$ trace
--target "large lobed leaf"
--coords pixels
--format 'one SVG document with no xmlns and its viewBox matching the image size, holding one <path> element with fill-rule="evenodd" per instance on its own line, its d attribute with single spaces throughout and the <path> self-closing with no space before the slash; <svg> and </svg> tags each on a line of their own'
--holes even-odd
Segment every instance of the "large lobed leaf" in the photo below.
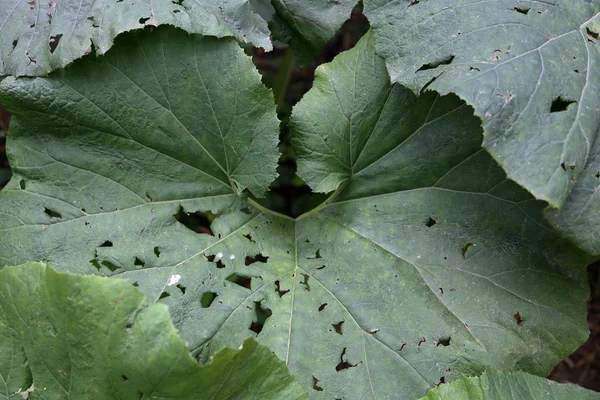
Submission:
<svg viewBox="0 0 600 400">
<path fill-rule="evenodd" d="M 35 259 L 46 260 L 58 269 L 129 279 L 154 301 L 167 304 L 176 327 L 197 359 L 206 360 L 223 347 L 236 346 L 250 333 L 281 357 L 312 399 L 418 398 L 440 381 L 480 372 L 487 366 L 544 374 L 587 338 L 585 314 L 587 256 L 557 236 L 540 217 L 544 205 L 507 179 L 503 171 L 481 147 L 481 126 L 471 109 L 455 96 L 425 95 L 419 98 L 401 86 L 390 84 L 383 61 L 376 56 L 371 33 L 354 48 L 318 70 L 315 85 L 294 110 L 292 127 L 302 178 L 321 191 L 338 190 L 322 207 L 296 220 L 277 215 L 233 193 L 228 180 L 259 193 L 273 176 L 276 134 L 271 95 L 264 91 L 253 68 L 240 66 L 242 91 L 233 91 L 234 80 L 215 73 L 220 62 L 235 65 L 242 56 L 235 45 L 187 36 L 167 27 L 151 35 L 142 34 L 133 45 L 123 40 L 102 59 L 82 61 L 45 79 L 6 79 L 0 86 L 0 98 L 14 113 L 9 140 L 14 177 L 0 197 L 0 265 L 9 265 Z M 244 145 L 223 145 L 215 121 L 229 121 L 237 141 L 250 146 L 247 157 L 233 152 Z M 139 73 L 141 66 L 166 63 L 167 67 Z M 199 75 L 207 85 L 212 112 L 206 113 L 207 95 Z M 239 175 L 231 173 L 232 160 L 240 160 Z M 228 171 L 224 154 L 231 155 Z M 253 152 L 253 142 L 264 153 Z"/>
<path fill-rule="evenodd" d="M 600 393 L 594 392 L 573 384 L 560 384 L 546 379 L 521 372 L 507 372 L 490 369 L 477 377 L 463 377 L 449 384 L 440 386 L 431 390 L 422 400 L 501 400 L 505 399 L 532 400 L 543 400 L 551 398 L 555 400 L 569 400 L 573 399 L 586 400 L 600 399 Z"/>
<path fill-rule="evenodd" d="M 505 170 L 509 178 L 520 184 L 537 198 L 547 201 L 553 209 L 563 207 L 565 211 L 549 210 L 551 223 L 590 253 L 600 254 L 600 242 L 595 215 L 600 211 L 598 168 L 598 151 L 597 138 L 600 131 L 600 46 L 597 39 L 600 28 L 600 2 L 587 0 L 541 1 L 496 0 L 492 1 L 466 0 L 422 1 L 416 0 L 367 0 L 365 4 L 365 13 L 372 24 L 379 54 L 384 58 L 393 82 L 399 82 L 416 91 L 430 88 L 443 94 L 455 93 L 472 106 L 482 121 L 484 129 L 483 145 Z"/>
<path fill-rule="evenodd" d="M 255 14 L 248 0 L 143 0 L 139 1 L 123 0 L 49 0 L 3 0 L 0 5 L 0 75 L 27 76 L 44 75 L 55 69 L 63 67 L 95 49 L 99 54 L 103 54 L 111 47 L 116 36 L 121 33 L 146 26 L 173 25 L 189 32 L 220 37 L 234 37 L 240 41 L 271 50 L 268 25 L 259 15 Z"/>
<path fill-rule="evenodd" d="M 284 363 L 271 353 L 269 349 L 250 338 L 238 350 L 224 349 L 216 354 L 209 364 L 201 366 L 189 355 L 189 351 L 172 324 L 167 307 L 161 304 L 149 304 L 147 298 L 130 284 L 122 280 L 57 273 L 40 263 L 30 263 L 17 267 L 4 267 L 0 273 L 0 333 L 12 343 L 10 357 L 4 352 L 0 352 L 1 377 L 6 390 L 0 397 L 8 399 L 151 399 L 162 398 L 176 400 L 205 398 L 218 399 L 305 399 L 306 394 L 288 372 Z"/>
</svg>

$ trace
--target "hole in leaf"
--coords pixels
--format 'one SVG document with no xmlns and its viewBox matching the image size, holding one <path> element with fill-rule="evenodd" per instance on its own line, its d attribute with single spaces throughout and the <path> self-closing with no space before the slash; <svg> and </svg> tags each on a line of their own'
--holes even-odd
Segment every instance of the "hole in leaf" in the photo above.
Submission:
<svg viewBox="0 0 600 400">
<path fill-rule="evenodd" d="M 242 235 L 251 242 L 254 243 L 255 243 L 255 242 L 252 237 L 250 233 L 249 233 L 245 235 Z"/>
<path fill-rule="evenodd" d="M 101 266 L 97 259 L 94 259 L 89 261 L 91 265 L 92 264 L 99 272 L 101 268 Z"/>
<path fill-rule="evenodd" d="M 445 376 L 441 376 L 439 382 L 435 385 L 438 386 L 442 384 L 446 383 L 445 380 Z"/>
<path fill-rule="evenodd" d="M 436 346 L 441 346 L 439 345 L 445 346 L 445 347 L 450 345 L 451 337 L 446 337 L 448 338 L 440 338 L 438 341 Z"/>
<path fill-rule="evenodd" d="M 596 178 L 600 178 L 600 171 L 597 171 L 596 175 L 595 176 Z"/>
<path fill-rule="evenodd" d="M 246 208 L 242 208 L 241 210 L 244 214 L 251 215 L 252 213 L 249 207 L 244 207 Z"/>
<path fill-rule="evenodd" d="M 227 266 L 223 263 L 221 259 L 220 259 L 216 262 L 216 266 L 218 269 L 222 269 L 226 267 Z"/>
<path fill-rule="evenodd" d="M 61 218 L 61 214 L 46 207 L 45 206 L 44 211 L 50 218 L 62 219 Z"/>
<path fill-rule="evenodd" d="M 202 234 L 207 234 L 211 236 L 215 236 L 211 230 L 210 225 L 212 221 L 216 216 L 209 212 L 203 212 L 197 211 L 193 213 L 188 213 L 184 211 L 183 207 L 180 206 L 177 212 L 174 216 L 176 220 L 185 226 L 189 229 L 197 233 Z"/>
<path fill-rule="evenodd" d="M 329 303 L 324 303 L 320 305 L 318 309 L 319 312 L 323 311 L 328 304 Z"/>
<path fill-rule="evenodd" d="M 111 241 L 107 240 L 104 242 L 99 246 L 97 247 L 113 247 L 113 243 Z"/>
<path fill-rule="evenodd" d="M 426 341 L 425 337 L 421 337 L 423 338 L 418 342 L 418 347 L 422 344 L 426 342 Z"/>
<path fill-rule="evenodd" d="M 327 267 L 325 266 L 327 265 L 322 265 L 322 266 L 315 269 L 320 270 L 321 270 Z"/>
<path fill-rule="evenodd" d="M 319 381 L 313 374 L 313 390 L 318 391 L 323 391 L 323 388 L 318 385 Z"/>
<path fill-rule="evenodd" d="M 466 255 L 468 251 L 471 247 L 475 246 L 474 243 L 469 242 L 465 244 L 465 245 L 462 249 L 462 254 L 463 258 L 466 258 Z"/>
<path fill-rule="evenodd" d="M 524 320 L 521 315 L 520 312 L 515 312 L 517 313 L 513 314 L 513 318 L 515 319 L 517 324 L 520 325 L 524 322 Z"/>
<path fill-rule="evenodd" d="M 265 308 L 263 308 L 260 301 L 258 302 L 254 302 L 255 306 L 256 320 L 252 322 L 249 329 L 256 333 L 258 336 L 262 330 L 267 319 L 272 315 L 272 310 Z"/>
<path fill-rule="evenodd" d="M 244 261 L 245 266 L 248 266 L 256 262 L 267 263 L 267 260 L 270 258 L 264 256 L 260 253 L 253 257 L 247 256 L 245 259 L 245 263 Z"/>
<path fill-rule="evenodd" d="M 59 43 L 61 38 L 64 35 L 60 34 L 56 34 L 58 35 L 52 36 L 50 38 L 49 44 L 50 52 L 53 53 L 55 51 Z"/>
<path fill-rule="evenodd" d="M 106 267 L 112 272 L 113 272 L 119 269 L 120 268 L 111 262 L 109 261 L 102 261 L 101 264 Z"/>
<path fill-rule="evenodd" d="M 13 49 L 14 50 L 18 44 L 18 39 L 14 39 L 12 43 Z"/>
<path fill-rule="evenodd" d="M 121 376 L 121 377 L 124 383 L 128 382 L 128 378 L 124 375 Z"/>
<path fill-rule="evenodd" d="M 141 18 L 140 18 L 138 22 L 141 24 L 145 24 L 150 18 L 151 17 L 143 17 Z"/>
<path fill-rule="evenodd" d="M 132 283 L 132 286 L 137 287 L 139 286 L 138 282 L 136 281 Z"/>
<path fill-rule="evenodd" d="M 215 256 L 214 254 L 210 255 L 205 255 L 205 258 L 208 260 L 206 261 L 213 262 L 214 262 Z"/>
<path fill-rule="evenodd" d="M 172 11 L 174 12 L 172 13 L 178 13 L 182 11 L 178 9 L 176 9 Z"/>
<path fill-rule="evenodd" d="M 588 40 L 589 42 L 596 43 L 596 42 L 599 38 L 600 34 L 597 32 L 592 31 L 589 27 L 586 27 L 586 29 Z"/>
<path fill-rule="evenodd" d="M 354 367 L 355 367 L 359 364 L 355 364 L 353 365 L 347 362 L 344 358 L 347 348 L 344 348 L 340 357 L 340 361 L 341 360 L 335 368 L 337 372 L 342 371 L 340 370 L 348 369 Z"/>
<path fill-rule="evenodd" d="M 251 289 L 251 278 L 246 276 L 240 275 L 234 273 L 226 278 L 226 280 L 242 287 L 249 289 Z"/>
<path fill-rule="evenodd" d="M 579 70 L 577 69 L 572 70 L 576 73 L 579 73 Z"/>
<path fill-rule="evenodd" d="M 186 290 L 186 287 L 181 285 L 182 284 L 177 284 L 176 287 L 180 290 L 182 294 L 185 294 Z"/>
<path fill-rule="evenodd" d="M 308 274 L 302 274 L 303 276 L 303 281 L 299 283 L 302 285 L 305 285 L 305 290 L 309 291 L 310 293 L 310 285 L 308 284 L 309 276 Z"/>
<path fill-rule="evenodd" d="M 428 70 L 435 69 L 442 65 L 447 65 L 451 64 L 455 57 L 453 54 L 442 59 L 430 62 L 431 63 L 423 64 L 416 72 L 424 71 Z"/>
<path fill-rule="evenodd" d="M 20 180 L 19 183 L 19 185 L 22 190 L 26 190 L 26 181 L 24 180 Z"/>
<path fill-rule="evenodd" d="M 435 225 L 436 224 L 436 220 L 432 219 L 434 218 L 429 217 L 426 223 L 427 228 L 428 227 L 431 227 Z"/>
<path fill-rule="evenodd" d="M 213 292 L 206 292 L 201 296 L 201 300 L 200 300 L 202 309 L 203 308 L 209 308 L 217 296 L 217 294 Z"/>
<path fill-rule="evenodd" d="M 182 4 L 184 0 L 172 0 L 172 3 L 178 5 L 182 5 Z"/>
<path fill-rule="evenodd" d="M 397 349 L 398 352 L 402 351 L 402 350 L 406 345 L 406 343 L 403 343 L 399 349 Z"/>
<path fill-rule="evenodd" d="M 343 335 L 342 328 L 342 326 L 345 321 L 343 320 L 336 324 L 332 324 L 332 325 L 334 328 L 336 333 L 340 334 L 338 335 Z"/>
<path fill-rule="evenodd" d="M 159 301 L 161 299 L 163 299 L 171 296 L 170 295 L 168 292 L 164 291 L 162 292 L 161 293 L 159 297 Z"/>
<path fill-rule="evenodd" d="M 524 8 L 514 7 L 513 10 L 517 12 L 522 14 L 527 15 L 530 9 L 528 8 Z"/>
<path fill-rule="evenodd" d="M 160 257 L 161 251 L 160 253 L 159 247 L 155 246 L 153 250 L 155 255 L 156 255 L 157 258 Z"/>
<path fill-rule="evenodd" d="M 135 257 L 134 264 L 136 266 L 144 267 L 145 265 L 145 263 L 137 257 Z"/>
<path fill-rule="evenodd" d="M 560 112 L 567 110 L 568 106 L 572 104 L 577 102 L 573 100 L 564 99 L 563 97 L 559 96 L 552 102 L 550 110 L 551 113 Z"/>
<path fill-rule="evenodd" d="M 314 257 L 309 257 L 306 259 L 321 259 L 322 257 L 320 253 L 320 249 L 319 248 L 316 252 Z"/>
<path fill-rule="evenodd" d="M 441 293 L 442 296 L 444 293 L 443 288 L 439 287 L 439 289 Z"/>
<path fill-rule="evenodd" d="M 290 291 L 289 289 L 287 290 L 282 290 L 280 286 L 280 281 L 278 280 L 275 281 L 276 288 L 276 292 L 279 294 L 280 298 L 282 297 Z"/>
<path fill-rule="evenodd" d="M 470 71 L 474 70 L 479 72 L 481 71 L 480 68 L 475 67 L 471 66 L 469 67 L 469 71 Z"/>
</svg>

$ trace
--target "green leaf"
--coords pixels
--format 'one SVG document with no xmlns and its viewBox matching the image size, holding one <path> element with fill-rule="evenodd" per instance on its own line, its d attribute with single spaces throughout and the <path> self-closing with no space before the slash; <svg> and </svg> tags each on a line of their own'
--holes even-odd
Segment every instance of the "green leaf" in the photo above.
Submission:
<svg viewBox="0 0 600 400">
<path fill-rule="evenodd" d="M 578 399 L 585 400 L 600 399 L 600 393 L 594 392 L 572 384 L 561 384 L 539 377 L 520 372 L 506 372 L 489 369 L 478 377 L 463 377 L 454 382 L 432 389 L 422 400 L 488 400 L 503 399 L 542 400 L 550 398 L 557 400 L 565 400 Z"/>
<path fill-rule="evenodd" d="M 192 358 L 186 345 L 178 336 L 169 316 L 168 308 L 161 304 L 149 304 L 147 298 L 136 288 L 122 280 L 57 273 L 40 263 L 29 263 L 19 267 L 5 267 L 0 272 L 0 332 L 11 337 L 15 346 L 12 353 L 24 352 L 30 386 L 14 388 L 24 382 L 22 376 L 2 375 L 14 395 L 7 394 L 7 398 L 18 398 L 18 394 L 29 389 L 29 398 L 52 399 L 85 399 L 140 398 L 196 399 L 200 396 L 213 399 L 246 399 L 250 398 L 291 399 L 307 398 L 305 394 L 288 372 L 283 362 L 275 357 L 267 347 L 260 345 L 253 339 L 247 339 L 239 350 L 224 349 L 217 353 L 209 364 L 200 366 Z M 10 359 L 1 353 L 3 365 L 7 365 Z"/>
<path fill-rule="evenodd" d="M 325 204 L 295 220 L 274 213 L 231 193 L 224 176 L 222 185 L 176 161 L 200 162 L 199 171 L 211 171 L 201 148 L 191 144 L 178 126 L 155 141 L 174 148 L 170 159 L 115 138 L 122 126 L 140 140 L 154 137 L 156 129 L 171 126 L 157 115 L 161 108 L 149 108 L 139 90 L 109 74 L 104 59 L 85 61 L 47 79 L 5 80 L 0 87 L 0 96 L 13 114 L 9 146 L 14 175 L 6 190 L 0 193 L 0 266 L 41 259 L 60 269 L 122 278 L 136 284 L 152 301 L 167 304 L 174 323 L 193 355 L 205 361 L 223 347 L 235 347 L 250 334 L 281 357 L 312 399 L 416 399 L 440 381 L 482 372 L 486 366 L 544 374 L 586 339 L 586 270 L 590 258 L 556 235 L 542 219 L 543 204 L 511 182 L 481 146 L 481 127 L 472 110 L 455 96 L 439 96 L 432 92 L 418 98 L 409 90 L 390 83 L 382 60 L 376 58 L 370 33 L 356 47 L 317 70 L 317 83 L 293 111 L 293 132 L 302 178 L 325 191 L 341 185 Z M 179 93 L 175 114 L 204 88 L 182 71 L 166 85 L 159 74 L 156 82 L 138 83 L 149 93 Z M 124 42 L 109 52 L 107 59 L 119 55 L 120 70 L 140 69 L 135 49 Z M 71 93 L 60 96 L 66 81 L 88 95 L 111 99 L 102 104 L 110 119 Z M 210 99 L 215 104 L 232 104 L 231 90 L 220 90 Z M 185 112 L 196 118 L 204 116 L 196 103 Z M 276 141 L 276 131 L 264 129 L 264 136 Z M 169 61 L 186 54 L 175 47 Z M 210 126 L 206 117 L 199 126 L 186 124 L 190 129 Z M 369 76 L 369 85 L 361 86 L 360 77 Z M 207 54 L 206 63 L 220 58 Z M 99 82 L 87 90 L 91 78 Z"/>
<path fill-rule="evenodd" d="M 273 0 L 272 4 L 276 12 L 270 26 L 275 38 L 289 43 L 293 48 L 296 61 L 302 65 L 312 60 L 324 47 L 329 40 L 333 38 L 337 31 L 345 21 L 349 19 L 353 8 L 356 4 L 357 0 Z"/>
<path fill-rule="evenodd" d="M 145 27 L 169 24 L 183 29 L 190 33 L 197 33 L 219 37 L 233 37 L 244 43 L 250 43 L 268 50 L 272 49 L 267 24 L 252 8 L 248 0 L 179 0 L 165 1 L 143 0 L 134 2 L 126 0 L 102 0 L 90 2 L 82 2 L 71 0 L 3 0 L 0 4 L 0 75 L 26 76 L 39 76 L 66 65 L 94 50 L 99 54 L 106 53 L 120 33 Z"/>
<path fill-rule="evenodd" d="M 365 14 L 372 24 L 379 54 L 384 58 L 393 82 L 398 82 L 417 92 L 427 88 L 443 94 L 455 93 L 473 107 L 476 115 L 481 118 L 484 130 L 483 145 L 505 170 L 510 178 L 525 188 L 538 199 L 545 200 L 554 208 L 562 207 L 576 179 L 587 179 L 583 175 L 600 128 L 600 69 L 600 47 L 595 38 L 600 30 L 600 2 L 575 0 L 545 2 L 504 0 L 491 2 L 446 0 L 433 2 L 414 0 L 367 0 L 365 4 Z M 581 203 L 582 199 L 571 199 L 570 202 Z"/>
</svg>

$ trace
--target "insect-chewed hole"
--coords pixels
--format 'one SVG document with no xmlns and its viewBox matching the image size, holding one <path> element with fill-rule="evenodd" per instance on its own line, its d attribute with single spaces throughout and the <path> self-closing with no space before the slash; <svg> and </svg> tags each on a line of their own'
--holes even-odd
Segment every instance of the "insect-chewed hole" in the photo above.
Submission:
<svg viewBox="0 0 600 400">
<path fill-rule="evenodd" d="M 342 370 L 347 369 L 354 367 L 355 367 L 359 364 L 350 364 L 347 360 L 343 359 L 346 354 L 347 348 L 344 348 L 340 357 L 340 363 L 338 363 L 335 369 L 338 372 Z"/>
<path fill-rule="evenodd" d="M 343 335 L 342 326 L 345 321 L 343 320 L 335 324 L 332 324 L 332 325 L 334 328 L 336 333 L 340 334 L 338 335 Z"/>
<path fill-rule="evenodd" d="M 446 337 L 444 338 L 440 338 L 437 343 L 437 344 L 435 345 L 439 347 L 440 345 L 445 346 L 445 347 L 450 345 L 451 337 Z"/>
<path fill-rule="evenodd" d="M 260 253 L 253 257 L 249 256 L 246 257 L 244 262 L 245 266 L 248 266 L 254 263 L 258 262 L 263 263 L 267 263 L 267 262 L 269 258 L 268 256 L 264 256 Z"/>
<path fill-rule="evenodd" d="M 250 289 L 251 289 L 251 277 L 246 276 L 237 274 L 233 274 L 229 275 L 226 279 L 226 281 L 228 281 L 245 288 Z"/>
<path fill-rule="evenodd" d="M 161 299 L 163 299 L 171 296 L 170 295 L 168 292 L 164 291 L 162 292 L 161 293 L 159 297 L 159 301 Z"/>
<path fill-rule="evenodd" d="M 513 10 L 521 14 L 527 15 L 530 9 L 531 8 L 519 7 L 514 7 Z"/>
<path fill-rule="evenodd" d="M 106 240 L 99 246 L 97 247 L 113 247 L 113 242 L 110 241 L 110 240 Z"/>
<path fill-rule="evenodd" d="M 280 285 L 280 281 L 278 280 L 276 280 L 275 282 L 276 288 L 276 292 L 280 295 L 278 296 L 282 297 L 290 291 L 289 289 L 287 290 L 282 290 Z"/>
<path fill-rule="evenodd" d="M 145 266 L 145 262 L 144 262 L 137 257 L 135 257 L 134 264 L 136 266 L 143 267 Z"/>
<path fill-rule="evenodd" d="M 63 35 L 62 34 L 58 34 L 54 36 L 51 36 L 50 39 L 49 43 L 50 53 L 54 53 L 54 52 L 59 44 L 60 42 L 60 40 Z"/>
<path fill-rule="evenodd" d="M 324 303 L 320 305 L 318 309 L 319 312 L 323 311 L 328 304 L 329 303 Z"/>
<path fill-rule="evenodd" d="M 211 236 L 215 236 L 211 229 L 211 225 L 212 221 L 216 218 L 216 215 L 208 211 L 204 212 L 198 211 L 192 213 L 186 212 L 182 206 L 180 206 L 176 214 L 174 214 L 175 219 L 189 229 L 197 233 L 202 234 L 206 234 Z"/>
<path fill-rule="evenodd" d="M 250 325 L 249 329 L 256 333 L 257 335 L 260 334 L 264 327 L 266 321 L 272 314 L 272 310 L 262 307 L 262 301 L 257 301 L 259 302 L 254 302 L 255 306 L 256 319 L 252 321 L 251 325 Z"/>
<path fill-rule="evenodd" d="M 155 255 L 156 255 L 157 258 L 160 257 L 161 252 L 158 246 L 155 246 L 153 250 Z"/>
<path fill-rule="evenodd" d="M 313 375 L 313 390 L 318 391 L 323 391 L 323 389 L 319 384 L 320 381 Z"/>
<path fill-rule="evenodd" d="M 207 308 L 211 306 L 217 296 L 217 294 L 213 292 L 206 292 L 201 296 L 201 300 L 200 300 L 202 309 L 203 308 Z"/>
<path fill-rule="evenodd" d="M 423 64 L 416 72 L 424 71 L 438 68 L 439 66 L 451 64 L 455 57 L 454 55 L 450 55 L 442 59 L 436 60 L 426 64 Z"/>
<path fill-rule="evenodd" d="M 564 99 L 561 95 L 553 100 L 552 105 L 551 103 L 550 113 L 562 112 L 566 110 L 570 104 L 577 103 L 575 100 Z"/>
<path fill-rule="evenodd" d="M 44 213 L 45 213 L 51 218 L 61 219 L 62 217 L 63 216 L 59 213 L 46 207 L 44 209 Z"/>
<path fill-rule="evenodd" d="M 26 181 L 22 179 L 22 180 L 19 181 L 19 186 L 22 190 L 26 190 Z"/>
<path fill-rule="evenodd" d="M 436 224 L 436 220 L 430 217 L 429 217 L 426 223 L 427 228 L 428 227 L 431 227 L 435 225 Z"/>
</svg>

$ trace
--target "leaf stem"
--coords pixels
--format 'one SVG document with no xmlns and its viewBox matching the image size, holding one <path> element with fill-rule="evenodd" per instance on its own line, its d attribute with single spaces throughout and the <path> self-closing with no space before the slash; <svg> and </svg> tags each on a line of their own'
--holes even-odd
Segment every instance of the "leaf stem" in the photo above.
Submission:
<svg viewBox="0 0 600 400">
<path fill-rule="evenodd" d="M 282 60 L 280 66 L 273 90 L 274 90 L 275 101 L 278 106 L 282 105 L 285 100 L 285 95 L 295 68 L 294 58 L 292 49 L 288 47 L 285 52 Z"/>
</svg>

